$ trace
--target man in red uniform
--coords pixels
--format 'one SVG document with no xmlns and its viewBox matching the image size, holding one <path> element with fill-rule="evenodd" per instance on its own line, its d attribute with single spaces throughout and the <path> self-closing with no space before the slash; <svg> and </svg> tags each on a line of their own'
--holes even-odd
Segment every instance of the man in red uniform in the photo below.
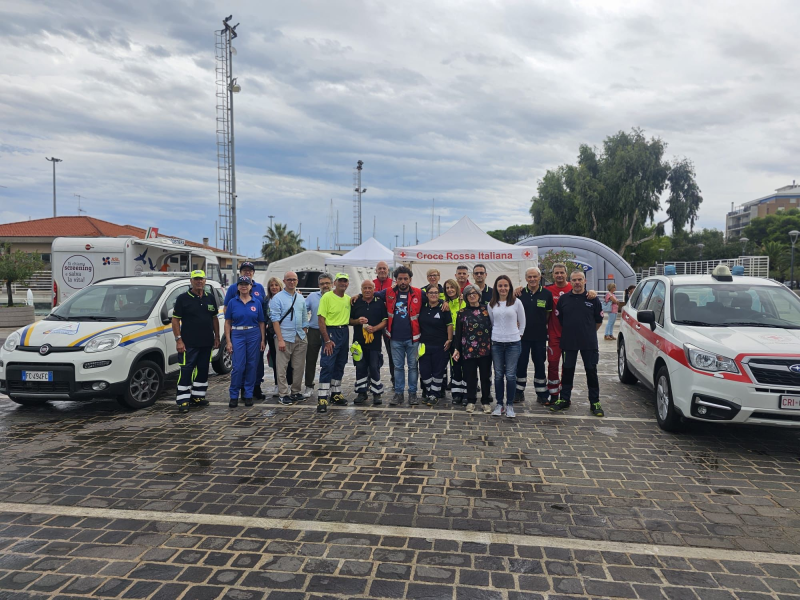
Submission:
<svg viewBox="0 0 800 600">
<path fill-rule="evenodd" d="M 466 286 L 470 284 L 468 277 L 469 277 L 469 270 L 467 266 L 463 265 L 459 265 L 456 270 L 455 278 L 459 285 L 462 293 Z"/>
<path fill-rule="evenodd" d="M 392 289 L 393 285 L 392 277 L 389 276 L 389 267 L 386 262 L 380 261 L 376 266 L 376 273 L 377 277 L 373 281 L 375 288 L 375 293 L 387 290 Z M 383 335 L 384 343 L 388 357 L 389 371 L 392 383 L 394 386 L 394 365 L 391 347 L 391 342 L 389 336 Z"/>
</svg>

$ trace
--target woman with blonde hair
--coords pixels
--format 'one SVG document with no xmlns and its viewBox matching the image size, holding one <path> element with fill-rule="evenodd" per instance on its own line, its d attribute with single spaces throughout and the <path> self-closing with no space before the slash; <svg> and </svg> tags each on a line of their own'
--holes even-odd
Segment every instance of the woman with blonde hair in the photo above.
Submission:
<svg viewBox="0 0 800 600">
<path fill-rule="evenodd" d="M 276 363 L 276 358 L 275 333 L 271 316 L 266 314 L 267 328 L 266 336 L 269 349 L 268 362 L 273 371 L 275 386 L 271 393 L 272 397 L 278 397 L 278 381 Z M 267 296 L 267 306 L 272 299 L 276 295 L 284 288 L 283 283 L 278 277 L 271 277 L 268 281 L 266 288 Z M 290 363 L 287 368 L 287 372 L 286 376 L 288 385 L 291 385 L 293 380 L 293 370 Z"/>
<path fill-rule="evenodd" d="M 450 387 L 453 405 L 460 405 L 466 397 L 466 381 L 464 380 L 462 363 L 452 359 L 452 355 L 454 350 L 454 344 L 449 347 L 450 357 Z M 444 297 L 443 302 L 448 303 L 454 331 L 458 313 L 466 306 L 466 302 L 461 298 L 460 287 L 457 281 L 451 278 L 445 281 L 444 286 Z"/>
<path fill-rule="evenodd" d="M 608 315 L 608 319 L 605 331 L 604 340 L 611 341 L 616 339 L 613 335 L 613 327 L 617 317 L 619 309 L 619 302 L 615 296 L 616 284 L 612 282 L 607 285 L 607 291 L 602 306 L 604 312 Z"/>
</svg>

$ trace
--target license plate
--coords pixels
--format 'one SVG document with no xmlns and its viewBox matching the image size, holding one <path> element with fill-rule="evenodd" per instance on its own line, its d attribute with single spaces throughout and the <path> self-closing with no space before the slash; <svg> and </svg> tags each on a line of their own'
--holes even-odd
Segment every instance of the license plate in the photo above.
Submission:
<svg viewBox="0 0 800 600">
<path fill-rule="evenodd" d="M 53 371 L 22 371 L 22 381 L 53 381 Z"/>
<path fill-rule="evenodd" d="M 780 398 L 780 408 L 788 410 L 800 410 L 800 395 L 781 395 Z"/>
</svg>

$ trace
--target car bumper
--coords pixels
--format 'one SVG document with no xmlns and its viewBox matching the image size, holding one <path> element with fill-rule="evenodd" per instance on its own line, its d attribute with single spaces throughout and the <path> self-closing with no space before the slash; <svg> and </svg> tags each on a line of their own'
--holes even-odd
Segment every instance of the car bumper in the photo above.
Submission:
<svg viewBox="0 0 800 600">
<path fill-rule="evenodd" d="M 792 427 L 800 427 L 800 410 L 780 409 L 780 398 L 783 394 L 800 395 L 800 388 L 773 389 L 694 373 L 684 366 L 673 363 L 670 373 L 674 404 L 684 417 L 697 420 L 730 423 L 765 424 Z M 698 410 L 701 406 L 705 407 L 705 415 L 701 415 Z"/>
</svg>

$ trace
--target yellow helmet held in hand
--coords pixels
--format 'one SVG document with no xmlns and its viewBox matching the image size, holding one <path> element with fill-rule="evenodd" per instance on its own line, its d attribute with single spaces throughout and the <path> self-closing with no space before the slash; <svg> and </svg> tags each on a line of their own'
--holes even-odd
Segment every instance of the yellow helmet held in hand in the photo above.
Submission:
<svg viewBox="0 0 800 600">
<path fill-rule="evenodd" d="M 357 362 L 361 360 L 363 356 L 363 351 L 359 342 L 354 342 L 350 348 L 350 352 L 355 362 Z"/>
<path fill-rule="evenodd" d="M 425 345 L 424 343 L 420 343 L 419 345 L 418 356 L 421 357 L 425 354 Z"/>
</svg>

